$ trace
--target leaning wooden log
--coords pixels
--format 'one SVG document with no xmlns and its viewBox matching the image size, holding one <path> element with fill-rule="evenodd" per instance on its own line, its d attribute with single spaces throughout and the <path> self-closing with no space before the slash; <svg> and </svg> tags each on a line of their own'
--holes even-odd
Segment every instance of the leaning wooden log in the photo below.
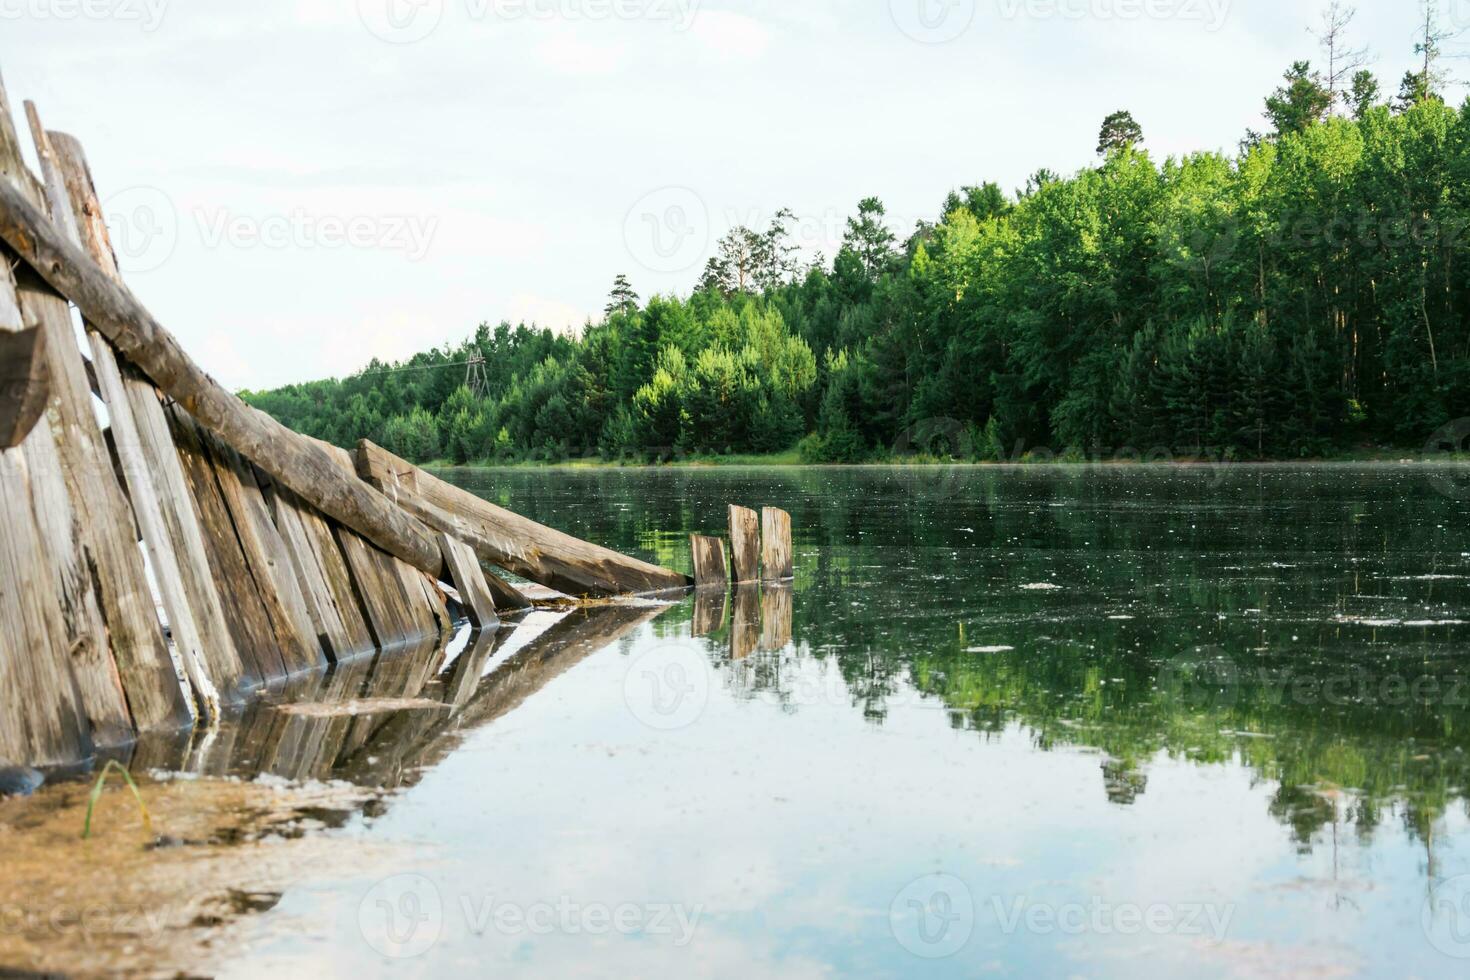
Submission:
<svg viewBox="0 0 1470 980">
<path fill-rule="evenodd" d="M 441 533 L 439 539 L 447 567 L 473 624 L 478 628 L 485 629 L 498 626 L 499 621 L 492 598 L 477 555 L 470 547 L 448 535 Z"/>
<path fill-rule="evenodd" d="M 177 401 L 196 420 L 312 506 L 359 533 L 389 553 L 430 574 L 438 574 L 442 560 L 436 542 L 416 531 L 397 508 L 366 484 L 337 469 L 319 448 L 264 414 L 254 412 L 201 369 L 172 336 L 123 285 L 111 279 L 95 261 L 70 241 L 14 186 L 0 180 L 0 237 L 57 291 L 73 302 L 84 316 L 165 393 Z"/>
<path fill-rule="evenodd" d="M 691 535 L 691 552 L 695 583 L 698 587 L 713 586 L 726 587 L 729 581 L 728 563 L 723 539 L 698 535 Z"/>
<path fill-rule="evenodd" d="M 732 505 L 729 508 L 729 527 L 733 565 L 733 581 L 737 583 L 748 583 L 760 581 L 760 517 L 755 511 L 748 508 Z"/>
<path fill-rule="evenodd" d="M 435 477 L 364 439 L 359 445 L 357 458 L 358 474 L 428 526 L 468 543 L 483 561 L 573 597 L 608 597 L 627 594 L 646 594 L 687 588 L 693 583 L 689 577 L 580 540 L 505 510 Z"/>
<path fill-rule="evenodd" d="M 762 555 L 764 581 L 784 581 L 792 578 L 794 574 L 791 527 L 791 519 L 787 512 L 775 508 L 767 507 L 762 510 Z"/>
</svg>

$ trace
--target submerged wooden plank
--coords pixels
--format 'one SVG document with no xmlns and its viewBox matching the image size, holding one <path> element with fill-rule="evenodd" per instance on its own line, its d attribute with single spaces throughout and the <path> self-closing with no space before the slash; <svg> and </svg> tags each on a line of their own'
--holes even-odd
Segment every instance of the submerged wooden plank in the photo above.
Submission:
<svg viewBox="0 0 1470 980">
<path fill-rule="evenodd" d="M 585 542 L 505 510 L 434 477 L 365 440 L 359 446 L 357 458 L 358 473 L 435 531 L 447 533 L 472 546 L 483 561 L 571 596 L 608 597 L 625 594 L 642 594 L 687 588 L 693 581 L 687 576 Z"/>
<path fill-rule="evenodd" d="M 786 511 L 767 506 L 762 512 L 762 553 L 763 575 L 765 581 L 783 581 L 794 577 L 793 557 L 790 516 Z"/>
<path fill-rule="evenodd" d="M 723 539 L 698 535 L 692 535 L 690 540 L 692 561 L 696 586 L 725 586 L 729 580 L 728 563 Z"/>
<path fill-rule="evenodd" d="M 472 623 L 480 629 L 498 626 L 499 620 L 491 594 L 477 556 L 470 547 L 446 534 L 441 533 L 439 539 L 446 563 L 454 584 L 460 594 Z"/>
<path fill-rule="evenodd" d="M 731 504 L 729 508 L 729 525 L 733 570 L 733 582 L 746 583 L 760 581 L 760 518 L 756 511 Z"/>
<path fill-rule="evenodd" d="M 287 490 L 274 485 L 263 484 L 262 489 L 298 577 L 309 613 L 331 660 L 341 662 L 374 650 L 374 640 L 357 600 L 345 559 L 327 522 Z"/>
<path fill-rule="evenodd" d="M 193 421 L 175 404 L 168 411 L 173 440 L 188 480 L 204 537 L 204 545 L 215 582 L 228 584 L 228 601 L 222 603 L 222 611 L 247 676 L 262 684 L 283 679 L 287 673 L 281 653 L 281 642 L 277 635 L 216 476 L 214 461 L 207 451 Z"/>
</svg>

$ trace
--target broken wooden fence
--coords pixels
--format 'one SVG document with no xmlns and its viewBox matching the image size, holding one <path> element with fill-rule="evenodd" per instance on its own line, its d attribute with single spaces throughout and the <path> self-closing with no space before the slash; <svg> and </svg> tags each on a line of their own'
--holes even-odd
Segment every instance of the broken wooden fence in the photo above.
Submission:
<svg viewBox="0 0 1470 980">
<path fill-rule="evenodd" d="M 492 626 L 497 612 L 531 605 L 519 591 L 480 567 L 477 558 L 572 596 L 605 596 L 686 588 L 689 578 L 582 542 L 475 499 L 365 443 L 354 456 L 299 435 L 247 406 L 203 371 L 123 284 L 85 155 L 76 139 L 45 129 L 33 104 L 25 108 L 42 176 L 26 167 L 4 86 L 0 80 L 0 763 L 62 764 L 132 741 L 136 734 L 210 723 L 252 692 L 373 650 L 422 642 L 452 626 L 440 579 L 456 585 L 477 625 Z"/>
</svg>

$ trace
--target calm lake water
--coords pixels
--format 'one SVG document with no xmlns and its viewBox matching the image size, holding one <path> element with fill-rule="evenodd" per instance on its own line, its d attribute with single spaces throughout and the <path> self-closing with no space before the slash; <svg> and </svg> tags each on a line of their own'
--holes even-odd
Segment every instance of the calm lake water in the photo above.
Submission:
<svg viewBox="0 0 1470 980">
<path fill-rule="evenodd" d="M 1464 471 L 1386 466 L 1204 468 L 552 470 L 454 471 L 450 478 L 486 498 L 583 537 L 687 570 L 689 532 L 722 533 L 727 503 L 786 507 L 796 528 L 796 579 L 792 586 L 531 621 L 458 647 L 438 683 L 465 713 L 441 730 L 405 715 L 401 733 L 377 737 L 333 773 L 402 790 L 331 833 L 412 846 L 403 861 L 342 880 L 304 880 L 246 926 L 247 940 L 229 972 L 246 975 L 594 976 L 1444 977 L 1470 972 L 1470 758 L 1470 552 Z"/>
</svg>

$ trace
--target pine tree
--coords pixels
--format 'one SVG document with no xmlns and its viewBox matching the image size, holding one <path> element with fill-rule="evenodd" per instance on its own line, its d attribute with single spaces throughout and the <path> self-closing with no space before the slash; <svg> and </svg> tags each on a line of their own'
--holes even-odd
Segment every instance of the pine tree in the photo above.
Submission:
<svg viewBox="0 0 1470 980">
<path fill-rule="evenodd" d="M 1145 140 L 1142 129 L 1129 111 L 1117 111 L 1107 117 L 1101 127 L 1097 152 L 1101 156 L 1111 152 L 1140 144 Z"/>
</svg>

